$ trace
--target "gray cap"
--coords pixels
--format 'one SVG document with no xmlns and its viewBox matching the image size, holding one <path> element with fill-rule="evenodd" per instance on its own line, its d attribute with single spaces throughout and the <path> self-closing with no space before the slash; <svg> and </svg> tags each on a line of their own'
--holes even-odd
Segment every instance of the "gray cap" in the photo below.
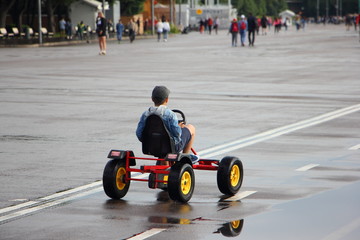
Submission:
<svg viewBox="0 0 360 240">
<path fill-rule="evenodd" d="M 166 99 L 167 98 L 168 98 L 170 91 L 169 89 L 164 86 L 157 86 L 153 89 L 152 94 L 152 98 L 159 99 L 157 100 L 162 100 L 162 101 Z"/>
</svg>

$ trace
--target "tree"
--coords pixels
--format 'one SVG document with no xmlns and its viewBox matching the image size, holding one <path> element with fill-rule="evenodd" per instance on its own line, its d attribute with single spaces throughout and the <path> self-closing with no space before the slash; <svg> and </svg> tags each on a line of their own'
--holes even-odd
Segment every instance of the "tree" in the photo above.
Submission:
<svg viewBox="0 0 360 240">
<path fill-rule="evenodd" d="M 285 0 L 232 0 L 232 3 L 235 8 L 237 8 L 239 14 L 243 14 L 248 15 L 250 12 L 254 15 L 259 16 L 266 15 L 277 16 L 279 12 L 286 9 L 287 8 L 287 4 Z"/>
<path fill-rule="evenodd" d="M 120 1 L 121 15 L 127 16 L 131 16 L 139 13 L 143 11 L 144 5 L 145 0 L 122 0 Z"/>
<path fill-rule="evenodd" d="M 74 2 L 78 0 L 44 0 L 45 2 L 45 7 L 48 17 L 48 24 L 49 24 L 48 28 L 50 31 L 51 32 L 55 32 L 56 30 L 56 25 L 57 23 L 55 21 L 55 10 L 60 7 L 64 7 L 66 9 Z"/>
<path fill-rule="evenodd" d="M 255 1 L 258 7 L 258 11 L 257 14 L 258 16 L 262 16 L 267 14 L 266 4 L 266 0 L 257 0 Z"/>
<path fill-rule="evenodd" d="M 16 0 L 0 0 L 0 27 L 2 27 L 2 28 L 6 26 L 6 17 L 8 12 L 14 4 Z"/>
<path fill-rule="evenodd" d="M 242 14 L 241 11 L 243 8 L 244 4 L 244 0 L 231 0 L 231 3 L 233 7 L 237 9 L 239 14 Z"/>
<path fill-rule="evenodd" d="M 12 17 L 13 21 L 16 25 L 20 32 L 22 32 L 22 24 L 23 14 L 25 13 L 27 9 L 29 4 L 29 0 L 16 0 L 16 4 L 12 7 L 11 12 Z"/>
<path fill-rule="evenodd" d="M 342 5 L 342 10 L 341 14 L 339 11 L 339 14 L 344 16 L 345 15 L 349 13 L 356 13 L 359 11 L 358 8 L 359 0 L 343 0 L 338 2 L 343 4 Z M 329 11 L 329 15 L 336 15 L 336 5 L 337 1 L 336 0 L 320 0 L 319 3 L 319 13 L 322 17 L 326 15 L 326 1 L 328 2 Z M 314 17 L 317 15 L 317 11 L 316 7 L 317 1 L 313 0 L 303 0 L 303 5 L 302 3 L 304 14 L 304 15 L 310 17 Z M 339 9 L 340 11 L 340 6 Z"/>
<path fill-rule="evenodd" d="M 240 12 L 246 14 L 244 15 L 249 15 L 249 13 L 253 13 L 251 14 L 256 15 L 258 11 L 257 5 L 256 4 L 254 0 L 244 0 L 243 5 L 241 9 L 238 9 L 239 14 Z"/>
</svg>

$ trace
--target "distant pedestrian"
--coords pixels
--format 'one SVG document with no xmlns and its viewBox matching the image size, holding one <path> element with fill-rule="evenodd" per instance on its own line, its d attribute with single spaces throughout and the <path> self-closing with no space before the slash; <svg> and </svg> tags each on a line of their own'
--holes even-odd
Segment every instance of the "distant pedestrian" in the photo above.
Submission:
<svg viewBox="0 0 360 240">
<path fill-rule="evenodd" d="M 132 20 L 134 19 L 130 19 L 129 23 L 128 23 L 127 27 L 129 31 L 129 35 L 130 43 L 131 43 L 135 40 L 136 30 L 136 25 L 134 21 Z"/>
<path fill-rule="evenodd" d="M 244 15 L 241 15 L 241 20 L 239 22 L 239 27 L 241 46 L 245 46 L 246 33 L 247 27 L 247 22 Z"/>
<path fill-rule="evenodd" d="M 247 20 L 248 26 L 248 34 L 249 46 L 254 46 L 255 38 L 255 32 L 257 28 L 257 21 L 256 17 L 253 16 L 252 13 L 249 13 L 249 16 Z"/>
<path fill-rule="evenodd" d="M 149 23 L 149 19 L 147 17 L 144 21 L 144 32 L 145 34 L 148 28 Z"/>
<path fill-rule="evenodd" d="M 231 32 L 232 37 L 231 39 L 232 43 L 232 47 L 236 47 L 237 45 L 237 38 L 238 32 L 239 32 L 237 19 L 233 19 L 233 20 L 230 25 L 229 32 L 230 34 Z"/>
<path fill-rule="evenodd" d="M 267 35 L 267 29 L 268 21 L 266 16 L 264 15 L 261 19 L 262 35 Z"/>
<path fill-rule="evenodd" d="M 208 19 L 208 28 L 209 34 L 210 36 L 212 31 L 213 25 L 213 21 L 211 17 Z"/>
<path fill-rule="evenodd" d="M 205 22 L 201 19 L 199 23 L 200 27 L 199 28 L 200 35 L 201 34 L 204 32 Z"/>
<path fill-rule="evenodd" d="M 204 24 L 204 28 L 205 34 L 208 30 L 208 19 L 205 19 Z"/>
<path fill-rule="evenodd" d="M 215 18 L 214 27 L 215 33 L 218 34 L 218 30 L 220 23 L 220 21 L 218 17 Z"/>
<path fill-rule="evenodd" d="M 108 34 L 113 33 L 114 33 L 114 25 L 111 19 L 107 20 L 107 28 Z"/>
<path fill-rule="evenodd" d="M 102 12 L 100 10 L 98 13 L 98 18 L 97 16 L 96 23 L 97 27 L 96 30 L 98 37 L 99 41 L 99 45 L 100 49 L 99 55 L 106 55 L 106 31 L 107 25 L 106 20 Z"/>
<path fill-rule="evenodd" d="M 71 38 L 72 40 L 72 27 L 73 27 L 70 19 L 69 18 L 66 22 L 66 30 L 65 28 L 66 34 L 66 39 L 70 40 Z"/>
<path fill-rule="evenodd" d="M 83 40 L 83 36 L 85 29 L 85 25 L 82 20 L 81 22 L 77 24 L 77 33 L 80 40 Z"/>
<path fill-rule="evenodd" d="M 124 26 L 121 20 L 120 18 L 118 22 L 116 25 L 117 38 L 119 45 L 122 39 L 122 35 L 124 30 Z"/>
<path fill-rule="evenodd" d="M 60 37 L 62 38 L 66 37 L 65 36 L 66 22 L 64 18 L 60 18 L 62 19 L 59 21 Z"/>
<path fill-rule="evenodd" d="M 281 29 L 282 23 L 280 18 L 275 18 L 274 21 L 274 31 L 275 35 L 277 32 L 278 34 Z"/>
<path fill-rule="evenodd" d="M 352 20 L 350 14 L 347 14 L 345 18 L 345 20 L 346 30 L 349 31 L 352 24 Z"/>
<path fill-rule="evenodd" d="M 140 34 L 140 18 L 138 18 L 136 22 L 137 26 L 137 34 Z"/>
<path fill-rule="evenodd" d="M 301 18 L 300 14 L 299 14 L 295 16 L 295 20 L 296 30 L 299 31 L 301 26 Z"/>
<path fill-rule="evenodd" d="M 165 17 L 165 20 L 163 22 L 163 38 L 164 42 L 166 42 L 168 38 L 168 34 L 170 31 L 170 25 L 168 21 L 167 21 Z"/>
<path fill-rule="evenodd" d="M 157 37 L 158 42 L 160 42 L 162 33 L 163 33 L 163 23 L 161 20 L 157 22 L 156 26 L 156 30 L 158 38 Z"/>
</svg>

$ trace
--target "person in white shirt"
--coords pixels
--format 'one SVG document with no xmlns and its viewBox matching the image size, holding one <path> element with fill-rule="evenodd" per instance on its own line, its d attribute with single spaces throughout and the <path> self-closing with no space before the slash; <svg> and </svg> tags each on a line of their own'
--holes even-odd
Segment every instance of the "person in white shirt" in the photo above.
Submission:
<svg viewBox="0 0 360 240">
<path fill-rule="evenodd" d="M 164 42 L 166 42 L 168 38 L 168 34 L 170 31 L 170 26 L 169 22 L 165 19 L 163 22 L 163 38 Z"/>
<path fill-rule="evenodd" d="M 163 23 L 160 19 L 160 21 L 158 21 L 156 25 L 156 29 L 158 37 L 158 42 L 160 41 L 162 33 L 163 33 Z"/>
</svg>

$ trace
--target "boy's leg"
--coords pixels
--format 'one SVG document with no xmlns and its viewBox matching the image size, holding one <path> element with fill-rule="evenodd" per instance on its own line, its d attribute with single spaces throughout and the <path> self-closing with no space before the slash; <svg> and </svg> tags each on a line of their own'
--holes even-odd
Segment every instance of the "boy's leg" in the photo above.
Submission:
<svg viewBox="0 0 360 240">
<path fill-rule="evenodd" d="M 185 129 L 186 127 L 189 131 L 191 136 L 189 141 L 185 146 L 183 150 L 183 153 L 191 153 L 191 149 L 194 141 L 195 135 L 195 127 L 193 125 L 189 124 L 187 124 L 186 126 L 185 124 Z"/>
</svg>

